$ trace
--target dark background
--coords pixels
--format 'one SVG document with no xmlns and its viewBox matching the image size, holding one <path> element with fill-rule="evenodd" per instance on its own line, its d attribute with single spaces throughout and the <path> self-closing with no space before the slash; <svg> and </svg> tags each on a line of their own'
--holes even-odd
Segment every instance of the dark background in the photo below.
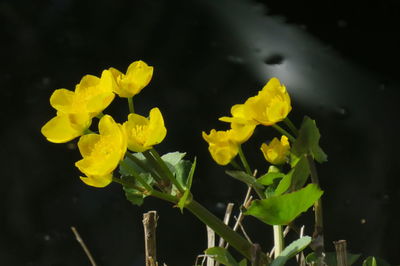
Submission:
<svg viewBox="0 0 400 266">
<path fill-rule="evenodd" d="M 400 233 L 397 211 L 400 200 L 398 150 L 399 48 L 398 35 L 400 8 L 399 1 L 227 1 L 161 1 L 77 1 L 73 0 L 31 1 L 0 1 L 1 48 L 0 97 L 1 138 L 0 155 L 2 183 L 0 187 L 0 265 L 90 265 L 69 227 L 75 225 L 92 252 L 99 265 L 143 265 L 142 212 L 153 209 L 159 210 L 158 245 L 159 260 L 171 265 L 193 265 L 196 256 L 206 248 L 205 228 L 187 211 L 182 215 L 168 204 L 154 199 L 148 199 L 140 209 L 126 201 L 120 187 L 113 184 L 103 189 L 88 187 L 78 179 L 79 172 L 73 165 L 80 157 L 74 141 L 68 144 L 49 144 L 40 133 L 41 126 L 56 114 L 48 102 L 51 93 L 58 88 L 73 89 L 84 74 L 100 75 L 101 70 L 112 66 L 124 71 L 131 62 L 142 59 L 155 68 L 153 81 L 134 99 L 138 113 L 146 114 L 156 105 L 162 110 L 168 131 L 166 140 L 156 148 L 162 153 L 178 150 L 187 152 L 189 158 L 198 157 L 198 166 L 193 187 L 195 198 L 221 217 L 228 202 L 240 203 L 246 190 L 244 186 L 226 176 L 210 157 L 200 131 L 225 127 L 216 118 L 229 114 L 230 107 L 257 93 L 269 78 L 276 76 L 286 85 L 293 100 L 292 120 L 298 125 L 305 114 L 317 120 L 322 135 L 321 144 L 329 157 L 327 163 L 318 166 L 324 195 L 324 211 L 327 250 L 333 250 L 332 240 L 347 239 L 350 252 L 383 257 L 392 264 L 400 264 L 398 237 Z M 243 147 L 256 168 L 263 172 L 267 166 L 257 150 L 260 143 L 275 136 L 273 130 L 265 128 L 257 130 L 254 138 Z M 248 218 L 245 223 L 252 237 L 266 247 L 271 247 L 271 232 L 254 219 Z M 106 111 L 122 122 L 128 109 L 125 102 L 117 101 Z M 304 215 L 307 234 L 311 233 L 310 215 Z"/>
</svg>

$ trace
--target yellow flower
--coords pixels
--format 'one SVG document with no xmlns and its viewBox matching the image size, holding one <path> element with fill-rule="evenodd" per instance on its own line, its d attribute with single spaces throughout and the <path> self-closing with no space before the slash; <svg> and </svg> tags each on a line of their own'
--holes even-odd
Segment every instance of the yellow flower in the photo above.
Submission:
<svg viewBox="0 0 400 266">
<path fill-rule="evenodd" d="M 135 152 L 142 152 L 152 148 L 152 146 L 161 143 L 165 137 L 167 131 L 164 125 L 164 121 L 161 113 L 158 108 L 153 108 L 150 112 L 149 119 L 144 117 L 137 114 L 132 113 L 128 115 L 128 120 L 123 125 L 127 138 L 128 149 Z"/>
<path fill-rule="evenodd" d="M 92 117 L 94 117 L 101 112 L 111 103 L 115 96 L 113 90 L 116 85 L 113 77 L 110 71 L 104 70 L 102 73 L 101 78 L 91 75 L 87 75 L 83 77 L 78 85 L 76 86 L 75 91 L 71 91 L 64 89 L 57 89 L 52 95 L 50 99 L 50 103 L 56 110 L 66 114 L 88 113 Z"/>
<path fill-rule="evenodd" d="M 269 80 L 269 81 L 258 94 L 257 96 L 251 97 L 245 102 L 244 111 L 245 115 L 251 118 L 258 123 L 267 126 L 272 125 L 285 119 L 288 114 L 291 110 L 291 101 L 289 96 L 284 85 L 283 86 L 277 78 L 273 78 Z"/>
<path fill-rule="evenodd" d="M 213 159 L 220 165 L 226 165 L 238 154 L 239 148 L 239 143 L 235 140 L 245 140 L 245 134 L 241 134 L 241 132 L 236 131 L 232 130 L 222 131 L 217 131 L 213 128 L 208 135 L 204 132 L 202 132 L 203 139 L 208 142 L 209 146 L 209 151 Z"/>
<path fill-rule="evenodd" d="M 127 98 L 132 97 L 140 92 L 143 88 L 147 86 L 151 79 L 153 74 L 153 66 L 148 66 L 145 62 L 141 61 L 135 61 L 129 66 L 125 75 L 118 70 L 114 68 L 109 69 L 113 75 L 115 79 L 118 86 L 114 87 L 114 92 L 121 97 Z"/>
<path fill-rule="evenodd" d="M 233 140 L 240 144 L 246 142 L 252 135 L 257 124 L 258 123 L 250 118 L 246 112 L 245 106 L 242 104 L 237 104 L 232 107 L 231 110 L 232 117 L 222 117 L 218 120 L 222 121 L 231 123 L 231 128 L 234 130 L 231 132 Z"/>
<path fill-rule="evenodd" d="M 57 110 L 57 115 L 49 121 L 42 127 L 41 131 L 48 141 L 56 143 L 64 143 L 82 135 L 89 128 L 92 118 L 101 112 L 111 103 L 115 96 L 112 90 L 116 85 L 111 72 L 106 70 L 102 72 L 101 79 L 95 76 L 89 75 L 84 76 L 76 87 L 75 91 L 63 89 L 55 90 L 50 98 L 50 105 Z"/>
<path fill-rule="evenodd" d="M 237 104 L 233 106 L 232 105 L 231 111 L 232 117 L 223 117 L 219 118 L 220 121 L 244 125 L 252 125 L 256 126 L 258 123 L 250 117 L 250 115 L 249 111 L 244 104 Z"/>
<path fill-rule="evenodd" d="M 47 139 L 49 141 L 55 143 L 64 143 L 69 141 L 84 134 L 85 130 L 89 128 L 91 123 L 91 119 L 87 113 L 77 114 L 63 114 L 59 112 L 56 116 L 49 121 L 42 127 L 41 132 Z"/>
<path fill-rule="evenodd" d="M 87 176 L 80 179 L 90 186 L 101 187 L 107 186 L 112 180 L 112 173 L 124 156 L 127 149 L 126 135 L 122 126 L 114 121 L 112 117 L 108 115 L 106 115 L 101 118 L 98 126 L 100 134 L 89 134 L 81 137 L 78 143 L 78 147 L 83 158 L 79 161 L 75 163 L 76 167 L 83 173 Z"/>
<path fill-rule="evenodd" d="M 275 138 L 271 141 L 269 145 L 268 145 L 264 143 L 261 145 L 261 150 L 266 160 L 272 164 L 277 165 L 279 165 L 285 163 L 288 155 L 289 154 L 290 146 L 288 139 L 286 136 L 282 136 L 280 141 L 276 138 Z"/>
</svg>

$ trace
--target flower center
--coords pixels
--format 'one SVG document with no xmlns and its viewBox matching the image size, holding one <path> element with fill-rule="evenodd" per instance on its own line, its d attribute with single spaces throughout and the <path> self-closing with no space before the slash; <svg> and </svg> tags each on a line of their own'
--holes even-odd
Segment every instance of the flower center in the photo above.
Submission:
<svg viewBox="0 0 400 266">
<path fill-rule="evenodd" d="M 142 146 L 145 143 L 148 135 L 148 125 L 136 125 L 136 126 L 132 128 L 131 132 L 131 136 L 136 140 L 136 142 L 140 143 Z"/>
</svg>

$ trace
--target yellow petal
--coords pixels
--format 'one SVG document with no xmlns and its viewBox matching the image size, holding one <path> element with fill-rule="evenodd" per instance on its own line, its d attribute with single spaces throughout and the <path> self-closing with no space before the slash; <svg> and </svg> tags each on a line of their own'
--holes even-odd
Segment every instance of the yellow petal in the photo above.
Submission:
<svg viewBox="0 0 400 266">
<path fill-rule="evenodd" d="M 80 171 L 88 176 L 97 176 L 112 172 L 117 166 L 119 162 L 120 158 L 120 153 L 112 152 L 106 155 L 101 153 L 101 150 L 99 153 L 95 154 L 92 152 L 91 156 L 85 157 L 74 164 Z"/>
<path fill-rule="evenodd" d="M 290 110 L 290 106 L 288 106 L 288 103 L 284 102 L 283 99 L 277 98 L 272 100 L 269 106 L 266 111 L 266 116 L 269 121 L 273 123 L 276 123 L 281 121 L 285 119 Z"/>
<path fill-rule="evenodd" d="M 131 94 L 123 89 L 121 85 L 121 79 L 122 81 L 125 77 L 125 75 L 121 72 L 118 70 L 114 68 L 110 68 L 108 69 L 113 76 L 116 86 L 113 87 L 113 92 L 120 96 L 120 97 L 124 97 L 126 98 L 131 97 Z"/>
<path fill-rule="evenodd" d="M 232 159 L 238 154 L 238 146 L 231 144 L 232 145 L 227 144 L 229 145 L 220 145 L 222 146 L 216 145 L 210 145 L 209 148 L 210 153 L 213 159 L 220 165 L 225 165 L 229 164 Z"/>
<path fill-rule="evenodd" d="M 100 119 L 99 126 L 99 130 L 100 134 L 96 136 L 95 134 L 83 138 L 78 145 L 83 156 L 83 159 L 75 163 L 76 167 L 87 176 L 99 176 L 107 174 L 113 171 L 118 165 L 126 151 L 126 145 L 125 136 L 120 125 L 115 122 L 111 116 L 105 115 Z"/>
<path fill-rule="evenodd" d="M 110 135 L 114 136 L 120 134 L 121 134 L 120 129 L 118 126 L 118 125 L 110 115 L 104 115 L 100 120 L 98 126 L 100 135 Z"/>
<path fill-rule="evenodd" d="M 84 92 L 87 88 L 91 87 L 94 87 L 99 84 L 100 80 L 99 78 L 93 75 L 85 75 L 81 80 L 79 84 L 77 84 L 75 89 L 75 93 L 79 94 L 82 93 L 86 93 Z"/>
<path fill-rule="evenodd" d="M 151 79 L 153 74 L 153 67 L 148 65 L 144 62 L 140 60 L 140 61 L 133 62 L 128 68 L 126 75 L 137 87 L 140 90 L 146 86 L 147 86 Z"/>
<path fill-rule="evenodd" d="M 202 132 L 203 138 L 208 142 L 209 146 L 209 151 L 213 159 L 220 165 L 225 165 L 229 163 L 238 153 L 238 143 L 234 139 L 232 135 L 232 130 L 224 131 L 217 131 L 213 128 L 208 135 L 204 132 Z"/>
<path fill-rule="evenodd" d="M 123 125 L 124 130 L 126 134 L 127 138 L 128 149 L 135 152 L 142 152 L 146 150 L 151 149 L 153 145 L 160 143 L 166 136 L 166 130 L 161 112 L 158 108 L 153 108 L 150 112 L 149 119 L 139 115 L 135 114 L 129 114 L 128 119 Z"/>
<path fill-rule="evenodd" d="M 93 150 L 94 146 L 98 143 L 100 139 L 100 135 L 96 134 L 86 134 L 88 135 L 81 136 L 78 142 L 78 147 L 80 152 L 83 157 L 89 156 Z"/>
<path fill-rule="evenodd" d="M 120 97 L 132 97 L 137 94 L 146 86 L 147 86 L 151 79 L 153 74 L 153 67 L 149 66 L 143 61 L 134 61 L 128 68 L 126 75 L 121 74 L 116 71 L 118 70 L 112 70 L 112 73 L 115 78 L 119 87 L 114 90 Z"/>
<path fill-rule="evenodd" d="M 286 136 L 282 136 L 280 141 L 276 138 L 273 139 L 268 145 L 264 143 L 261 146 L 261 150 L 266 160 L 272 164 L 279 165 L 285 163 L 288 155 L 289 154 L 290 146 L 288 139 Z"/>
<path fill-rule="evenodd" d="M 80 178 L 84 183 L 90 186 L 101 188 L 106 186 L 110 184 L 112 181 L 112 174 L 106 174 L 108 175 L 96 176 L 83 177 L 81 176 Z"/>
<path fill-rule="evenodd" d="M 158 144 L 162 142 L 166 135 L 167 131 L 164 125 L 164 121 L 161 113 L 159 109 L 157 108 L 153 108 L 150 112 L 150 116 L 149 114 L 150 120 L 149 127 L 148 132 L 149 130 L 149 135 L 144 145 L 147 146 L 152 146 Z"/>
<path fill-rule="evenodd" d="M 66 89 L 59 89 L 54 91 L 50 98 L 50 103 L 53 108 L 64 113 L 69 113 L 72 111 L 74 99 L 75 97 L 75 93 Z"/>
<path fill-rule="evenodd" d="M 231 132 L 231 137 L 236 143 L 241 144 L 247 141 L 252 135 L 256 126 L 254 125 L 232 123 L 231 126 L 232 127 Z"/>
<path fill-rule="evenodd" d="M 49 121 L 42 127 L 41 132 L 47 139 L 49 141 L 55 143 L 64 143 L 69 141 L 83 134 L 84 129 L 80 129 L 73 125 L 70 120 L 68 115 L 58 115 Z"/>
<path fill-rule="evenodd" d="M 262 90 L 265 91 L 265 90 L 269 91 L 274 90 L 281 87 L 281 83 L 280 83 L 279 79 L 275 78 L 276 77 L 272 77 L 263 88 Z"/>
</svg>

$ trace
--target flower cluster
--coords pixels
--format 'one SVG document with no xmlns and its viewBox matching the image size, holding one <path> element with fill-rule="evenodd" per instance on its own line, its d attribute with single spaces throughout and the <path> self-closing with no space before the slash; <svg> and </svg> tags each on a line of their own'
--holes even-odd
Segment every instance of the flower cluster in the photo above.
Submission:
<svg viewBox="0 0 400 266">
<path fill-rule="evenodd" d="M 103 111 L 111 104 L 116 95 L 128 99 L 132 104 L 132 97 L 136 95 L 149 84 L 153 74 L 153 68 L 141 60 L 131 63 L 125 75 L 113 67 L 103 71 L 100 77 L 89 75 L 84 76 L 74 90 L 60 89 L 54 91 L 50 98 L 50 104 L 57 112 L 56 116 L 49 121 L 42 127 L 41 131 L 48 141 L 55 143 L 64 143 L 79 137 L 78 148 L 83 158 L 74 164 L 85 176 L 81 177 L 82 181 L 91 186 L 98 187 L 107 186 L 112 180 L 112 173 L 124 157 L 127 149 L 134 152 L 142 152 L 151 148 L 162 141 L 166 135 L 166 130 L 161 112 L 158 108 L 152 108 L 149 118 L 134 113 L 130 113 L 126 122 L 122 124 L 116 123 L 110 115 L 104 115 Z M 98 125 L 98 134 L 94 133 L 89 129 L 95 116 L 100 118 Z"/>
<path fill-rule="evenodd" d="M 203 137 L 209 144 L 209 150 L 212 157 L 219 165 L 226 165 L 231 162 L 234 157 L 238 154 L 240 145 L 248 140 L 252 135 L 254 130 L 257 125 L 271 126 L 285 119 L 291 110 L 291 100 L 284 85 L 276 78 L 272 78 L 268 82 L 257 95 L 247 99 L 244 104 L 240 104 L 234 105 L 231 109 L 231 117 L 221 117 L 219 120 L 230 123 L 231 129 L 224 131 L 211 130 L 210 134 L 202 133 Z M 280 164 L 286 161 L 290 146 L 287 138 L 283 136 L 280 143 L 276 138 L 269 145 L 265 144 L 261 148 L 266 159 L 273 164 Z"/>
</svg>

